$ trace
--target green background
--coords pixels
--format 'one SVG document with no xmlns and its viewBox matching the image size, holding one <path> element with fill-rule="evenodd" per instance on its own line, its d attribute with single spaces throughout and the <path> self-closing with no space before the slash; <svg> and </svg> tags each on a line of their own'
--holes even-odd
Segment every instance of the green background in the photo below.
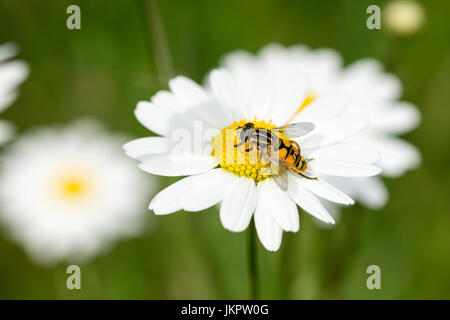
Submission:
<svg viewBox="0 0 450 320">
<path fill-rule="evenodd" d="M 270 41 L 288 44 L 304 43 L 312 47 L 333 47 L 341 52 L 347 64 L 364 57 L 378 58 L 405 84 L 404 99 L 416 103 L 423 115 L 423 124 L 405 138 L 419 147 L 424 158 L 421 167 L 401 178 L 386 181 L 392 199 L 383 210 L 373 211 L 356 206 L 345 210 L 339 223 L 332 229 L 320 229 L 310 216 L 302 212 L 300 233 L 284 233 L 281 251 L 269 253 L 258 243 L 261 278 L 261 297 L 268 299 L 352 298 L 363 299 L 450 298 L 450 195 L 449 154 L 450 82 L 449 1 L 422 1 L 426 11 L 426 25 L 414 37 L 398 38 L 383 30 L 368 30 L 366 8 L 372 4 L 384 5 L 386 1 L 263 1 L 226 0 L 174 1 L 159 1 L 159 9 L 167 37 L 175 72 L 201 81 L 206 72 L 216 66 L 222 54 L 240 48 L 255 52 Z M 34 126 L 67 123 L 82 116 L 92 116 L 104 122 L 111 131 L 128 133 L 136 137 L 149 135 L 133 116 L 136 102 L 149 98 L 162 87 L 155 57 L 155 49 L 148 31 L 150 19 L 143 2 L 126 0 L 51 1 L 0 0 L 0 42 L 13 41 L 20 45 L 22 58 L 30 64 L 31 75 L 21 88 L 19 99 L 0 117 L 15 122 L 20 133 Z M 44 268 L 33 265 L 20 247 L 9 241 L 4 232 L 0 233 L 0 298 L 61 299 L 83 298 L 132 299 L 248 299 L 247 250 L 247 231 L 239 234 L 228 232 L 221 225 L 216 207 L 200 213 L 182 213 L 156 217 L 149 212 L 150 227 L 144 236 L 119 243 L 109 252 L 82 266 L 82 291 L 66 290 L 66 265 Z M 66 7 L 77 3 L 81 8 L 82 29 L 70 31 L 66 27 Z M 368 290 L 366 268 L 373 263 L 381 267 L 381 290 Z M 156 178 L 161 188 L 177 179 Z"/>
</svg>

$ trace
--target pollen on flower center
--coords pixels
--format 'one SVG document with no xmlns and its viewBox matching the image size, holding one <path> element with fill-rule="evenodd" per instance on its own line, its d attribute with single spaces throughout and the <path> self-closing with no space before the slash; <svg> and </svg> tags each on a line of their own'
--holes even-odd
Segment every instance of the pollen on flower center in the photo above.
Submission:
<svg viewBox="0 0 450 320">
<path fill-rule="evenodd" d="M 257 147 L 250 148 L 249 143 L 242 143 L 239 136 L 240 132 L 245 124 L 252 123 L 255 128 L 272 130 L 276 126 L 270 123 L 272 122 L 258 121 L 255 118 L 252 122 L 244 118 L 238 122 L 234 122 L 231 126 L 224 128 L 213 140 L 213 148 L 212 155 L 217 158 L 220 166 L 236 175 L 252 178 L 257 182 L 265 179 L 274 174 L 269 161 L 260 155 L 260 151 Z"/>
</svg>

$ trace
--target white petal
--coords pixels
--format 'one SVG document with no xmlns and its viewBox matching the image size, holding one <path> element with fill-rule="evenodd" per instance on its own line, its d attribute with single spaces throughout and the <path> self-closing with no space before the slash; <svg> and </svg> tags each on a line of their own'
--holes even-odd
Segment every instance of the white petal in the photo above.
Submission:
<svg viewBox="0 0 450 320">
<path fill-rule="evenodd" d="M 29 73 L 29 68 L 27 64 L 22 61 L 17 60 L 9 62 L 0 65 L 0 93 L 5 93 L 13 90 L 19 84 L 25 80 Z"/>
<path fill-rule="evenodd" d="M 216 98 L 230 115 L 234 119 L 239 119 L 243 117 L 243 113 L 239 110 L 243 108 L 247 109 L 239 89 L 236 85 L 234 80 L 228 72 L 222 69 L 213 70 L 210 75 L 210 81 L 211 87 L 213 94 Z"/>
<path fill-rule="evenodd" d="M 280 126 L 285 124 L 292 117 L 302 104 L 306 96 L 309 89 L 307 84 L 307 80 L 306 76 L 298 72 L 294 72 L 289 75 L 279 83 L 277 90 L 273 99 L 274 111 L 272 118 L 274 123 Z"/>
<path fill-rule="evenodd" d="M 233 118 L 226 114 L 216 100 L 210 95 L 198 84 L 188 78 L 181 76 L 179 76 L 169 81 L 169 86 L 174 94 L 186 105 L 186 110 L 190 113 L 195 115 L 199 119 L 205 122 L 210 126 L 214 128 L 222 128 L 232 123 Z"/>
<path fill-rule="evenodd" d="M 351 116 L 344 116 L 317 125 L 313 132 L 305 137 L 298 139 L 294 139 L 299 141 L 302 148 L 307 149 L 321 147 L 342 141 L 352 136 L 366 128 L 368 124 L 367 120 L 363 117 L 350 115 Z"/>
<path fill-rule="evenodd" d="M 388 106 L 385 108 L 380 108 L 379 112 L 375 115 L 370 118 L 371 124 L 373 126 L 380 130 L 391 133 L 396 134 L 402 134 L 408 132 L 418 126 L 419 122 L 420 124 L 421 117 L 420 113 L 416 106 L 410 103 L 404 102 L 395 104 L 394 106 Z"/>
<path fill-rule="evenodd" d="M 159 192 L 152 200 L 149 206 L 149 209 L 154 211 L 155 215 L 162 215 L 169 214 L 182 209 L 178 202 L 179 197 L 184 193 L 186 189 L 190 187 L 190 182 L 189 177 L 180 180 Z"/>
<path fill-rule="evenodd" d="M 318 219 L 327 223 L 334 224 L 334 219 L 328 212 L 314 194 L 313 194 L 305 188 L 299 183 L 298 183 L 293 179 L 301 179 L 300 177 L 296 177 L 292 175 L 289 175 L 289 182 L 288 193 L 291 198 L 304 210 Z"/>
<path fill-rule="evenodd" d="M 387 203 L 389 196 L 388 191 L 382 180 L 378 177 L 371 177 L 369 178 L 360 178 L 359 185 L 360 185 L 359 190 L 358 200 L 364 205 L 372 209 L 379 209 L 383 207 Z"/>
<path fill-rule="evenodd" d="M 402 85 L 399 79 L 395 75 L 387 73 L 384 73 L 379 79 L 379 85 L 372 86 L 373 92 L 373 96 L 380 100 L 386 100 L 393 99 L 391 100 L 399 99 L 403 90 Z"/>
<path fill-rule="evenodd" d="M 126 155 L 132 158 L 136 159 L 144 155 L 149 154 L 156 154 L 167 153 L 170 151 L 170 147 L 171 143 L 169 138 L 164 137 L 146 137 L 142 138 L 136 139 L 126 143 L 123 147 Z"/>
<path fill-rule="evenodd" d="M 264 119 L 270 114 L 270 110 L 274 107 L 273 103 L 273 99 L 276 91 L 276 81 L 274 81 L 276 75 L 272 72 L 270 70 L 266 70 L 262 76 L 258 80 L 253 94 L 250 103 L 250 113 L 251 117 L 255 116 L 259 119 Z"/>
<path fill-rule="evenodd" d="M 284 47 L 284 46 L 277 43 L 269 43 L 264 46 L 260 51 L 258 55 L 260 56 L 260 58 L 273 67 L 279 67 L 279 64 L 284 62 L 288 62 L 288 61 L 290 54 L 290 50 Z"/>
<path fill-rule="evenodd" d="M 336 77 L 343 65 L 343 60 L 341 54 L 337 50 L 328 48 L 324 48 L 320 49 L 312 50 L 309 52 L 312 67 L 314 67 L 314 72 L 316 80 L 319 83 L 314 84 L 316 88 L 320 84 L 322 88 L 326 89 L 325 85 L 329 85 L 329 82 Z"/>
<path fill-rule="evenodd" d="M 397 177 L 403 175 L 408 170 L 418 167 L 421 161 L 421 155 L 419 151 L 416 147 L 405 140 L 390 136 L 386 136 L 384 137 L 375 137 L 370 141 L 371 145 L 379 151 L 381 156 L 381 160 L 378 164 L 383 170 L 383 175 L 390 177 Z"/>
<path fill-rule="evenodd" d="M 352 103 L 359 103 L 365 99 L 366 101 L 375 100 L 394 100 L 400 97 L 402 90 L 401 84 L 396 77 L 383 71 L 383 67 L 379 61 L 372 59 L 362 59 L 353 63 L 347 67 L 341 80 L 342 89 L 352 93 L 356 99 L 353 99 Z"/>
<path fill-rule="evenodd" d="M 307 189 L 317 195 L 323 198 L 333 202 L 342 204 L 347 205 L 353 205 L 354 203 L 353 199 L 352 199 L 344 193 L 328 183 L 322 179 L 316 180 L 310 180 L 299 177 L 295 180 L 293 179 L 289 181 L 294 181 L 300 184 Z"/>
<path fill-rule="evenodd" d="M 383 207 L 386 203 L 389 197 L 388 192 L 382 181 L 379 177 L 359 178 L 351 178 L 335 177 L 329 176 L 325 178 L 331 183 L 341 190 L 350 195 L 359 202 L 368 207 L 372 209 L 379 209 Z"/>
<path fill-rule="evenodd" d="M 198 104 L 210 99 L 209 95 L 205 91 L 202 87 L 190 79 L 186 77 L 182 76 L 178 76 L 169 81 L 169 86 L 172 92 L 183 102 L 188 105 Z"/>
<path fill-rule="evenodd" d="M 187 211 L 199 211 L 212 206 L 217 203 L 222 199 L 228 188 L 234 180 L 234 176 L 232 174 L 225 172 L 221 169 L 215 169 L 204 173 L 184 178 L 163 190 L 154 197 L 150 204 L 149 208 L 159 215 L 168 214 L 183 209 Z"/>
<path fill-rule="evenodd" d="M 180 206 L 187 211 L 200 211 L 215 205 L 223 199 L 229 188 L 235 180 L 236 176 L 219 168 L 218 168 L 197 176 L 189 177 L 190 181 L 190 186 L 180 197 L 178 201 Z"/>
<path fill-rule="evenodd" d="M 139 122 L 143 125 L 148 129 L 160 135 L 168 136 L 173 129 L 180 128 L 187 128 L 191 127 L 191 122 L 188 118 L 179 116 L 172 110 L 165 108 L 160 107 L 150 102 L 146 101 L 142 101 L 137 104 L 135 111 L 135 115 Z"/>
<path fill-rule="evenodd" d="M 265 205 L 265 201 L 261 201 L 262 197 L 260 193 L 259 182 L 257 187 L 258 195 L 258 200 L 254 216 L 255 225 L 259 239 L 265 248 L 270 251 L 277 251 L 281 245 L 282 235 L 282 229 L 274 219 L 272 213 L 270 212 L 271 208 Z"/>
<path fill-rule="evenodd" d="M 381 169 L 378 167 L 371 165 L 357 163 L 338 161 L 331 161 L 313 160 L 308 163 L 312 171 L 318 172 L 324 174 L 335 176 L 350 177 L 365 177 L 374 176 L 380 173 Z"/>
<path fill-rule="evenodd" d="M 0 46 L 0 62 L 11 58 L 17 55 L 19 50 L 16 44 L 11 42 L 8 42 L 1 45 Z"/>
<path fill-rule="evenodd" d="M 273 179 L 266 179 L 266 180 L 258 183 L 258 200 L 263 202 L 266 210 L 270 211 L 275 221 L 281 226 L 283 230 L 288 231 L 297 232 L 299 229 L 299 217 L 297 209 L 294 202 L 289 197 L 286 192 L 280 189 L 280 188 Z"/>
<path fill-rule="evenodd" d="M 228 190 L 222 202 L 220 210 L 220 218 L 224 228 L 234 232 L 240 232 L 246 229 L 250 222 L 252 215 L 255 210 L 257 201 L 257 192 L 254 180 L 242 177 L 236 179 L 232 186 Z"/>
<path fill-rule="evenodd" d="M 246 71 L 248 77 L 249 73 L 247 71 L 252 69 L 255 61 L 254 56 L 250 53 L 244 50 L 234 50 L 224 55 L 220 60 L 220 65 L 224 67 L 225 69 L 230 70 L 233 75 L 242 71 Z"/>
<path fill-rule="evenodd" d="M 6 108 L 7 107 L 12 104 L 13 101 L 17 98 L 18 94 L 18 92 L 16 91 L 9 91 L 11 92 L 3 93 L 0 92 L 0 112 L 3 112 Z"/>
<path fill-rule="evenodd" d="M 360 163 L 367 164 L 372 164 L 380 160 L 380 156 L 378 152 L 373 148 L 368 147 L 360 145 L 339 143 L 337 144 L 318 149 L 309 154 L 308 153 L 308 158 L 313 158 L 318 160 L 331 161 L 339 161 Z"/>
<path fill-rule="evenodd" d="M 0 120 L 0 144 L 3 144 L 9 141 L 14 135 L 15 131 L 15 126 L 10 123 L 6 121 L 2 120 Z"/>
<path fill-rule="evenodd" d="M 158 92 L 152 97 L 151 101 L 156 105 L 157 105 L 162 108 L 166 108 L 176 112 L 186 112 L 188 108 L 187 109 L 187 104 L 183 103 L 182 101 L 169 91 L 162 90 Z"/>
<path fill-rule="evenodd" d="M 256 61 L 252 55 L 245 51 L 240 50 L 236 50 L 229 53 L 222 58 L 220 65 L 226 68 L 232 74 L 234 79 L 237 81 L 237 85 L 240 89 L 241 94 L 246 104 L 250 99 L 254 90 L 255 81 L 258 77 L 258 75 L 255 71 Z M 252 115 L 246 114 L 247 117 Z"/>
<path fill-rule="evenodd" d="M 156 154 L 152 155 L 148 155 L 143 162 L 137 166 L 142 170 L 152 174 L 166 176 L 180 176 L 198 174 L 209 170 L 217 166 L 217 160 L 215 157 L 196 154 L 181 154 L 177 155 L 173 154 Z"/>
<path fill-rule="evenodd" d="M 336 92 L 332 93 L 326 94 L 317 98 L 312 102 L 293 119 L 292 123 L 299 122 L 308 121 L 313 123 L 318 124 L 326 120 L 332 119 L 336 117 L 342 113 L 347 105 L 349 101 L 349 96 L 341 92 Z"/>
</svg>

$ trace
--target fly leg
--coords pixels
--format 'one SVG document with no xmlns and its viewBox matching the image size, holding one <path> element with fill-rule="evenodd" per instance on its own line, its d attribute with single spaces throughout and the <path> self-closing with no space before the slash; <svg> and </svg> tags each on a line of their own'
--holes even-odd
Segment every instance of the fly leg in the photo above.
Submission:
<svg viewBox="0 0 450 320">
<path fill-rule="evenodd" d="M 301 176 L 310 180 L 318 180 L 318 177 L 311 177 L 307 176 L 302 173 L 298 173 L 298 175 L 302 175 Z"/>
<path fill-rule="evenodd" d="M 303 169 L 305 167 L 306 163 L 303 159 L 301 167 L 299 168 L 295 166 L 290 168 L 297 174 L 301 176 L 310 180 L 318 180 L 318 177 L 311 177 L 304 174 Z"/>
</svg>

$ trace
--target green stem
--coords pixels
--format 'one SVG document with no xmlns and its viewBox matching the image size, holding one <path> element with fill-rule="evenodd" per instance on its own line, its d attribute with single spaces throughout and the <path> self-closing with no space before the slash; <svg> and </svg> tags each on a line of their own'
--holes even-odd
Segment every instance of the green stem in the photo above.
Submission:
<svg viewBox="0 0 450 320">
<path fill-rule="evenodd" d="M 173 65 L 170 53 L 168 42 L 156 0 L 145 0 L 145 11 L 147 16 L 149 32 L 151 35 L 154 51 L 158 76 L 160 81 L 163 86 L 168 82 L 168 80 L 174 76 Z"/>
<path fill-rule="evenodd" d="M 253 219 L 249 228 L 248 249 L 248 263 L 249 279 L 250 295 L 250 299 L 254 300 L 259 299 L 259 273 L 258 266 L 257 243 L 257 238 L 255 225 Z"/>
<path fill-rule="evenodd" d="M 283 247 L 281 248 L 280 257 L 279 264 L 280 262 L 280 298 L 284 300 L 290 298 L 291 287 L 295 277 L 298 272 L 298 267 L 293 265 L 296 261 L 295 257 L 297 257 L 297 244 L 296 240 L 293 236 L 298 236 L 298 234 L 286 234 L 283 240 Z"/>
</svg>

